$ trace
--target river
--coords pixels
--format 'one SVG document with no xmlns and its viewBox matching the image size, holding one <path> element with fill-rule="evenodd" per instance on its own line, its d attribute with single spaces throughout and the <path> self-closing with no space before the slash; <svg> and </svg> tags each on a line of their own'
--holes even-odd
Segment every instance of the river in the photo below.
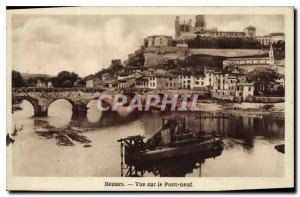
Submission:
<svg viewBox="0 0 300 197">
<path fill-rule="evenodd" d="M 86 118 L 73 118 L 71 106 L 66 100 L 56 100 L 49 108 L 48 117 L 42 118 L 33 117 L 33 107 L 26 100 L 21 103 L 22 110 L 13 113 L 13 127 L 19 128 L 23 127 L 22 131 L 18 133 L 12 146 L 13 150 L 12 167 L 14 176 L 83 177 L 121 177 L 121 169 L 120 146 L 117 140 L 123 137 L 139 134 L 149 138 L 161 127 L 161 118 L 173 115 L 181 115 L 186 118 L 188 127 L 192 129 L 199 129 L 199 121 L 194 118 L 197 113 L 185 112 L 145 113 L 136 115 L 132 117 L 123 118 L 115 113 L 101 113 L 96 108 L 96 102 L 92 102 Z M 191 158 L 182 158 L 177 161 L 172 160 L 155 163 L 150 170 L 144 172 L 143 176 L 180 176 L 195 177 L 199 176 L 206 177 L 263 177 L 284 176 L 284 155 L 275 149 L 275 145 L 284 143 L 284 118 L 280 117 L 264 115 L 255 116 L 243 115 L 232 115 L 227 119 L 209 118 L 213 115 L 207 111 L 201 121 L 201 129 L 208 132 L 215 131 L 224 137 L 224 150 L 220 153 L 199 159 Z M 78 134 L 80 138 L 69 139 L 72 143 L 68 145 L 60 143 L 57 136 L 66 129 Z M 52 131 L 45 136 L 43 132 Z"/>
</svg>

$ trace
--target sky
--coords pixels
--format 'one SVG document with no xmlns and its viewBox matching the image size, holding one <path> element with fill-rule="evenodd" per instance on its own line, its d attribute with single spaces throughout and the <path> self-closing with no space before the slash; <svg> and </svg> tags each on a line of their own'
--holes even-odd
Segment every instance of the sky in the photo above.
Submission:
<svg viewBox="0 0 300 197">
<path fill-rule="evenodd" d="M 89 75 L 109 66 L 112 59 L 117 59 L 126 60 L 128 55 L 138 49 L 143 43 L 143 39 L 150 35 L 156 35 L 160 34 L 174 36 L 174 25 L 175 15 L 144 15 L 140 16 L 136 15 L 50 15 L 40 15 L 16 14 L 12 16 L 11 27 L 11 58 L 12 68 L 23 73 L 30 73 L 55 75 L 63 70 L 72 71 L 77 73 L 82 77 Z M 263 35 L 274 32 L 284 32 L 284 17 L 280 15 L 205 15 L 207 28 L 216 27 L 220 30 L 229 31 L 242 31 L 247 26 L 251 25 L 257 27 L 257 35 Z M 195 16 L 190 15 L 180 16 L 181 22 L 191 19 L 194 25 L 195 20 Z"/>
</svg>

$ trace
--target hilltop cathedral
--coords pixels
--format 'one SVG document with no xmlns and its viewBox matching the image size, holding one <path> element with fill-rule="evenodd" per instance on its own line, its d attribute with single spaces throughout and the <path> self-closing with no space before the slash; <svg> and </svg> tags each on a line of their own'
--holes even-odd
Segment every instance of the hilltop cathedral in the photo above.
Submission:
<svg viewBox="0 0 300 197">
<path fill-rule="evenodd" d="M 209 29 L 206 27 L 205 15 L 197 15 L 196 17 L 196 21 L 194 26 L 192 26 L 192 22 L 191 18 L 186 24 L 185 20 L 181 25 L 180 21 L 180 17 L 176 15 L 175 24 L 175 39 L 178 40 L 186 40 L 193 39 L 197 36 L 204 37 L 238 37 L 245 38 L 243 37 L 255 38 L 256 34 L 256 28 L 252 26 L 249 26 L 244 29 L 245 30 L 240 32 L 232 31 L 218 31 L 216 27 L 211 27 L 213 28 Z"/>
</svg>

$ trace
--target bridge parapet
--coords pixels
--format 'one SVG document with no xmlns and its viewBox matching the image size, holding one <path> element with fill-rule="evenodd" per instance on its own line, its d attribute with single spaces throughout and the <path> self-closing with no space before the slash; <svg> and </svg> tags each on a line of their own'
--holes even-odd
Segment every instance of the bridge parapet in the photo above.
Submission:
<svg viewBox="0 0 300 197">
<path fill-rule="evenodd" d="M 86 114 L 88 109 L 87 106 L 90 101 L 98 99 L 102 95 L 100 94 L 105 94 L 105 90 L 102 88 L 13 88 L 12 91 L 12 100 L 15 101 L 19 99 L 26 100 L 31 103 L 33 107 L 35 112 L 35 116 L 47 116 L 49 106 L 57 100 L 62 99 L 69 101 L 72 106 L 72 110 L 75 115 L 78 113 L 82 114 Z"/>
</svg>

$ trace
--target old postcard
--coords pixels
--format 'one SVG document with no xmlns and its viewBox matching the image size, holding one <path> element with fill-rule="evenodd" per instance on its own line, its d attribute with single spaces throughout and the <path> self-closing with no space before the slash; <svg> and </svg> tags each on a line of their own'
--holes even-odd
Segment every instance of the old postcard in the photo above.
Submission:
<svg viewBox="0 0 300 197">
<path fill-rule="evenodd" d="M 294 11 L 291 7 L 111 7 L 78 7 L 68 8 L 7 9 L 7 132 L 6 136 L 7 154 L 7 190 L 60 191 L 205 191 L 283 188 L 294 188 Z"/>
</svg>

